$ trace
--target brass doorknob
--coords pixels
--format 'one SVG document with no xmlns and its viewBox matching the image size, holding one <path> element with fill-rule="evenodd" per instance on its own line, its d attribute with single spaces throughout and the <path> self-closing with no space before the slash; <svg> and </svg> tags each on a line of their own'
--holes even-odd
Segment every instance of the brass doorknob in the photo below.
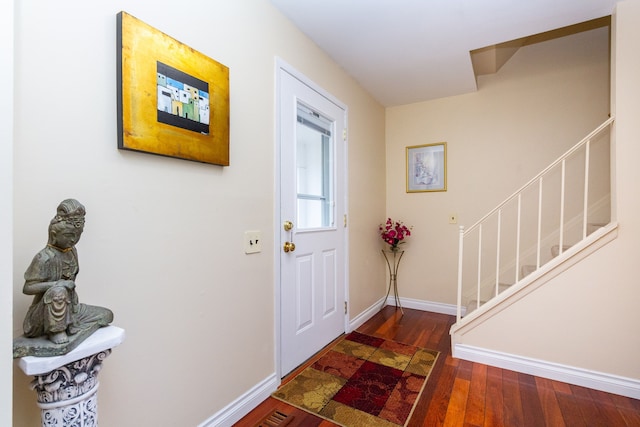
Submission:
<svg viewBox="0 0 640 427">
<path fill-rule="evenodd" d="M 284 252 L 286 253 L 295 251 L 295 244 L 292 242 L 285 242 L 283 248 Z"/>
</svg>

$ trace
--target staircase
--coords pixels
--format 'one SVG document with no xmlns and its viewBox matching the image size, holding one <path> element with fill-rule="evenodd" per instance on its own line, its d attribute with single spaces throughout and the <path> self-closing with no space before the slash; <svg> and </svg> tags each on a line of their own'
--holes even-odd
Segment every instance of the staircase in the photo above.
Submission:
<svg viewBox="0 0 640 427">
<path fill-rule="evenodd" d="M 467 303 L 466 307 L 463 307 L 463 312 L 465 315 L 472 312 L 489 301 L 483 300 L 479 301 L 476 299 L 472 299 Z M 520 276 L 523 280 L 521 282 L 528 276 L 537 271 L 538 271 L 538 267 L 534 263 L 520 266 Z M 572 245 L 563 245 L 560 251 L 560 245 L 556 244 L 550 248 L 551 257 L 555 258 L 561 255 L 571 249 Z M 608 224 L 599 223 L 595 224 L 588 224 L 588 235 L 591 235 L 595 231 L 608 225 Z M 512 287 L 514 283 L 498 283 L 498 295 Z"/>
<path fill-rule="evenodd" d="M 469 228 L 460 227 L 459 241 L 457 319 L 451 330 L 452 334 L 499 306 L 516 295 L 520 298 L 528 293 L 527 287 L 535 288 L 545 276 L 554 275 L 581 260 L 613 238 L 617 227 L 611 216 L 610 166 L 610 133 L 614 118 L 610 118 Z"/>
</svg>

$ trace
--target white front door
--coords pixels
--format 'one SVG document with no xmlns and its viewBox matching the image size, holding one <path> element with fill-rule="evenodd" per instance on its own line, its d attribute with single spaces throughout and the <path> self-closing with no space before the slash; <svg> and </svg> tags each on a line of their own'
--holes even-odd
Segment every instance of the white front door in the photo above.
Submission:
<svg viewBox="0 0 640 427">
<path fill-rule="evenodd" d="M 284 376 L 345 331 L 346 307 L 345 291 L 346 283 L 346 182 L 345 178 L 346 150 L 346 109 L 283 68 L 278 66 L 279 100 L 278 112 L 280 175 L 279 184 L 280 206 L 279 238 L 280 280 L 280 374 Z"/>
</svg>

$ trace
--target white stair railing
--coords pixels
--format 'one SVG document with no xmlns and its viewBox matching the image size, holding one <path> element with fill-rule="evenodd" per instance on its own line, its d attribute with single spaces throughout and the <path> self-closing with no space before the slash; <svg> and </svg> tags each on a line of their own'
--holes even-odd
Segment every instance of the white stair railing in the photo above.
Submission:
<svg viewBox="0 0 640 427">
<path fill-rule="evenodd" d="M 511 276 L 515 279 L 513 284 L 518 283 L 526 274 L 521 270 L 527 267 L 527 274 L 543 266 L 543 248 L 557 242 L 558 254 L 562 254 L 569 234 L 574 244 L 587 237 L 589 222 L 606 223 L 610 221 L 610 167 L 609 158 L 610 128 L 614 120 L 610 118 L 602 124 L 469 228 L 460 227 L 459 238 L 457 316 L 458 322 L 463 317 L 462 308 L 466 298 L 468 310 L 478 309 L 481 305 L 498 296 L 502 287 L 501 278 Z M 533 197 L 538 199 L 528 210 L 523 207 L 523 198 L 538 185 Z M 605 146 L 597 157 L 591 155 L 594 143 Z M 530 232 L 531 227 L 535 230 L 527 244 L 523 243 L 523 232 Z M 593 215 L 594 205 L 598 201 L 607 209 Z M 606 165 L 599 163 L 592 167 L 592 159 L 604 157 L 606 152 Z M 528 215 L 534 212 L 535 219 L 528 219 L 523 231 L 523 211 Z M 477 245 L 465 248 L 465 240 L 477 239 Z M 606 185 L 590 185 L 594 180 L 606 181 Z M 525 260 L 531 259 L 532 265 L 521 265 Z M 505 231 L 510 223 L 513 233 Z M 471 278 L 469 283 L 463 281 L 467 276 Z M 581 190 L 583 195 L 575 196 Z M 470 251 L 465 258 L 465 250 Z M 577 191 L 572 187 L 581 187 Z M 571 190 L 566 189 L 571 183 Z M 495 255 L 495 262 L 490 258 Z"/>
</svg>

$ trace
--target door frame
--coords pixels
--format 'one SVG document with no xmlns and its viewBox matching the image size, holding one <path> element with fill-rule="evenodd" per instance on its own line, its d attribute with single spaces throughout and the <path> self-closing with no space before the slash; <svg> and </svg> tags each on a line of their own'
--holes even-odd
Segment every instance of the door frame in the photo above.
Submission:
<svg viewBox="0 0 640 427">
<path fill-rule="evenodd" d="M 278 385 L 281 381 L 282 375 L 280 366 L 282 346 L 281 337 L 281 259 L 283 252 L 280 246 L 280 238 L 282 223 L 282 218 L 280 205 L 281 195 L 281 166 L 280 162 L 281 148 L 280 107 L 280 93 L 282 73 L 287 73 L 303 83 L 344 110 L 345 118 L 345 131 L 348 130 L 348 107 L 343 103 L 279 57 L 275 57 L 275 138 L 274 181 L 274 231 L 273 235 L 274 251 L 274 339 L 275 355 L 274 359 Z M 347 306 L 346 312 L 344 316 L 344 331 L 349 333 L 349 315 L 350 311 L 349 296 L 349 238 L 348 227 L 345 225 L 344 242 L 344 296 Z M 343 143 L 344 168 L 343 175 L 345 216 L 348 217 L 348 132 L 347 131 Z M 336 217 L 336 222 L 340 224 L 340 219 Z"/>
</svg>

